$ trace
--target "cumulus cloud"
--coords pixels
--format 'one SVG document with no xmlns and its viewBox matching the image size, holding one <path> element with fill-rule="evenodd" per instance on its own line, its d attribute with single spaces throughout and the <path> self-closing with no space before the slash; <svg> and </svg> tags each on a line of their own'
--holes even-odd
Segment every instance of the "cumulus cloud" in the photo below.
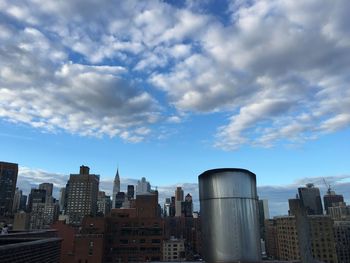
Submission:
<svg viewBox="0 0 350 263">
<path fill-rule="evenodd" d="M 223 5 L 227 10 L 216 11 L 210 8 L 210 1 L 191 1 L 179 6 L 161 1 L 61 1 L 49 2 L 16 0 L 1 2 L 0 39 L 2 44 L 0 48 L 0 94 L 3 98 L 0 103 L 0 116 L 11 121 L 26 123 L 41 129 L 52 130 L 59 129 L 78 134 L 99 136 L 103 135 L 118 136 L 129 141 L 140 142 L 148 133 L 138 131 L 150 129 L 149 125 L 158 121 L 178 121 L 162 111 L 156 99 L 159 90 L 166 95 L 165 108 L 173 107 L 181 114 L 222 112 L 228 116 L 227 123 L 217 129 L 215 146 L 228 150 L 236 149 L 244 144 L 270 146 L 282 141 L 301 142 L 348 127 L 350 123 L 350 99 L 348 70 L 350 58 L 350 20 L 346 12 L 350 7 L 349 1 L 341 0 L 336 2 L 312 0 L 303 3 L 289 0 L 236 1 Z"/>
</svg>

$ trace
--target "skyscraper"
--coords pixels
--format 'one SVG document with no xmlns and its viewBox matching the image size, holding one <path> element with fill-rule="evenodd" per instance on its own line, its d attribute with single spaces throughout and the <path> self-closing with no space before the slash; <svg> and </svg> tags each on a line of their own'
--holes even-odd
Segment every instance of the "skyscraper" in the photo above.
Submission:
<svg viewBox="0 0 350 263">
<path fill-rule="evenodd" d="M 39 184 L 39 189 L 45 190 L 46 192 L 46 202 L 48 202 L 52 201 L 53 185 L 52 183 L 41 183 L 43 184 Z"/>
<path fill-rule="evenodd" d="M 120 191 L 120 182 L 119 169 L 117 169 L 117 170 L 114 181 L 113 188 L 112 204 L 112 208 L 116 208 L 116 197 L 117 195 Z"/>
<path fill-rule="evenodd" d="M 17 188 L 19 187 L 16 187 L 16 188 L 13 200 L 13 208 L 12 210 L 13 214 L 17 212 L 20 208 L 20 203 L 22 195 L 22 191 Z"/>
<path fill-rule="evenodd" d="M 138 181 L 136 191 L 136 195 L 142 195 L 140 194 L 150 193 L 151 191 L 150 183 L 147 181 L 145 177 L 142 177 L 141 180 Z"/>
<path fill-rule="evenodd" d="M 18 164 L 13 163 L 1 162 L 0 163 L 0 216 L 6 216 L 12 213 L 13 204 L 13 200 L 15 192 L 18 173 Z"/>
<path fill-rule="evenodd" d="M 184 199 L 184 192 L 182 188 L 181 187 L 177 187 L 175 191 L 175 215 L 176 217 L 180 217 L 182 213 L 182 203 Z"/>
<path fill-rule="evenodd" d="M 321 198 L 319 188 L 315 187 L 313 183 L 309 183 L 305 185 L 307 186 L 298 188 L 298 191 L 301 202 L 302 201 L 303 205 L 307 210 L 307 214 L 310 215 L 322 215 L 323 213 Z"/>
<path fill-rule="evenodd" d="M 66 213 L 69 217 L 69 223 L 79 225 L 85 215 L 95 215 L 97 211 L 97 200 L 99 188 L 99 176 L 94 174 L 89 174 L 89 167 L 85 166 L 80 166 L 80 174 L 71 174 L 66 187 L 67 195 L 67 206 Z"/>
<path fill-rule="evenodd" d="M 134 188 L 134 185 L 128 185 L 127 188 L 127 196 L 129 200 L 132 199 L 134 199 L 135 192 Z"/>
<path fill-rule="evenodd" d="M 46 190 L 42 189 L 36 189 L 32 188 L 30 194 L 29 193 L 28 208 L 28 212 L 31 212 L 34 204 L 41 203 L 43 203 L 43 205 L 46 201 Z"/>
</svg>

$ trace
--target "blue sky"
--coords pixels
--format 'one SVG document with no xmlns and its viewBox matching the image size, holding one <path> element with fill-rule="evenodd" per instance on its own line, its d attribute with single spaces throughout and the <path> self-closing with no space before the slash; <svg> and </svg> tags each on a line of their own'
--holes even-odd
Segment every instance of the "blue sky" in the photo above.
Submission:
<svg viewBox="0 0 350 263">
<path fill-rule="evenodd" d="M 168 189 L 185 183 L 196 184 L 198 175 L 205 170 L 218 167 L 242 167 L 256 173 L 259 187 L 274 187 L 280 193 L 281 187 L 295 188 L 306 179 L 323 185 L 319 178 L 326 177 L 336 188 L 345 189 L 350 177 L 349 157 L 350 91 L 349 87 L 350 39 L 349 0 L 329 1 L 310 0 L 301 2 L 291 0 L 227 1 L 9 1 L 2 0 L 0 6 L 0 160 L 18 162 L 22 168 L 18 184 L 25 188 L 45 180 L 61 178 L 57 186 L 63 185 L 68 174 L 77 172 L 81 164 L 87 165 L 105 181 L 104 186 L 108 191 L 108 180 L 112 179 L 118 166 L 125 181 L 145 176 L 153 185 Z M 276 196 L 270 188 L 271 196 Z"/>
</svg>

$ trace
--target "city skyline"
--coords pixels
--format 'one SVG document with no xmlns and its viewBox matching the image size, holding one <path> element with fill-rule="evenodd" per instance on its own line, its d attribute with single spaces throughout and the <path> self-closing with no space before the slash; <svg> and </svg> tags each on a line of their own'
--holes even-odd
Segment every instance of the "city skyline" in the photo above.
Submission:
<svg viewBox="0 0 350 263">
<path fill-rule="evenodd" d="M 274 0 L 248 1 L 191 1 L 109 1 L 97 4 L 93 1 L 62 1 L 53 3 L 20 1 L 1 1 L 0 23 L 0 160 L 19 164 L 18 184 L 27 194 L 30 187 L 45 182 L 52 182 L 59 186 L 82 164 L 89 166 L 94 173 L 101 175 L 103 190 L 112 189 L 115 172 L 120 167 L 122 184 L 145 177 L 166 194 L 173 187 L 187 185 L 188 189 L 196 189 L 198 175 L 208 169 L 224 167 L 246 168 L 255 173 L 262 198 L 272 200 L 270 207 L 276 214 L 286 210 L 288 203 L 278 201 L 294 197 L 292 190 L 311 182 L 320 187 L 325 194 L 322 177 L 349 202 L 350 170 L 348 158 L 350 154 L 350 120 L 349 65 L 350 57 L 349 21 L 347 12 L 350 8 L 349 1 L 341 0 L 336 3 L 312 0 L 304 2 Z"/>
</svg>

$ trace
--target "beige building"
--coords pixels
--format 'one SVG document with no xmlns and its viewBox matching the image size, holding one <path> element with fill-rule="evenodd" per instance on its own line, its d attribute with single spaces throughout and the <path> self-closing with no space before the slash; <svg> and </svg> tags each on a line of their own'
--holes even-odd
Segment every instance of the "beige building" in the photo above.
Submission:
<svg viewBox="0 0 350 263">
<path fill-rule="evenodd" d="M 163 241 L 163 261 L 168 261 L 172 262 L 177 261 L 181 261 L 185 259 L 185 252 L 184 239 L 176 239 L 172 237 L 171 239 Z"/>
<path fill-rule="evenodd" d="M 30 214 L 23 211 L 19 211 L 21 212 L 16 213 L 14 217 L 13 230 L 16 231 L 28 231 L 29 229 L 30 218 Z"/>
<path fill-rule="evenodd" d="M 334 237 L 333 224 L 333 220 L 329 216 L 317 215 L 312 215 L 307 217 L 310 225 L 310 230 L 311 248 L 313 257 L 325 263 L 337 263 L 336 245 Z M 298 233 L 296 225 L 296 221 L 294 216 L 284 216 L 282 217 L 275 217 L 277 232 L 277 244 L 278 258 L 280 260 L 300 260 L 300 250 L 298 238 Z"/>
</svg>

